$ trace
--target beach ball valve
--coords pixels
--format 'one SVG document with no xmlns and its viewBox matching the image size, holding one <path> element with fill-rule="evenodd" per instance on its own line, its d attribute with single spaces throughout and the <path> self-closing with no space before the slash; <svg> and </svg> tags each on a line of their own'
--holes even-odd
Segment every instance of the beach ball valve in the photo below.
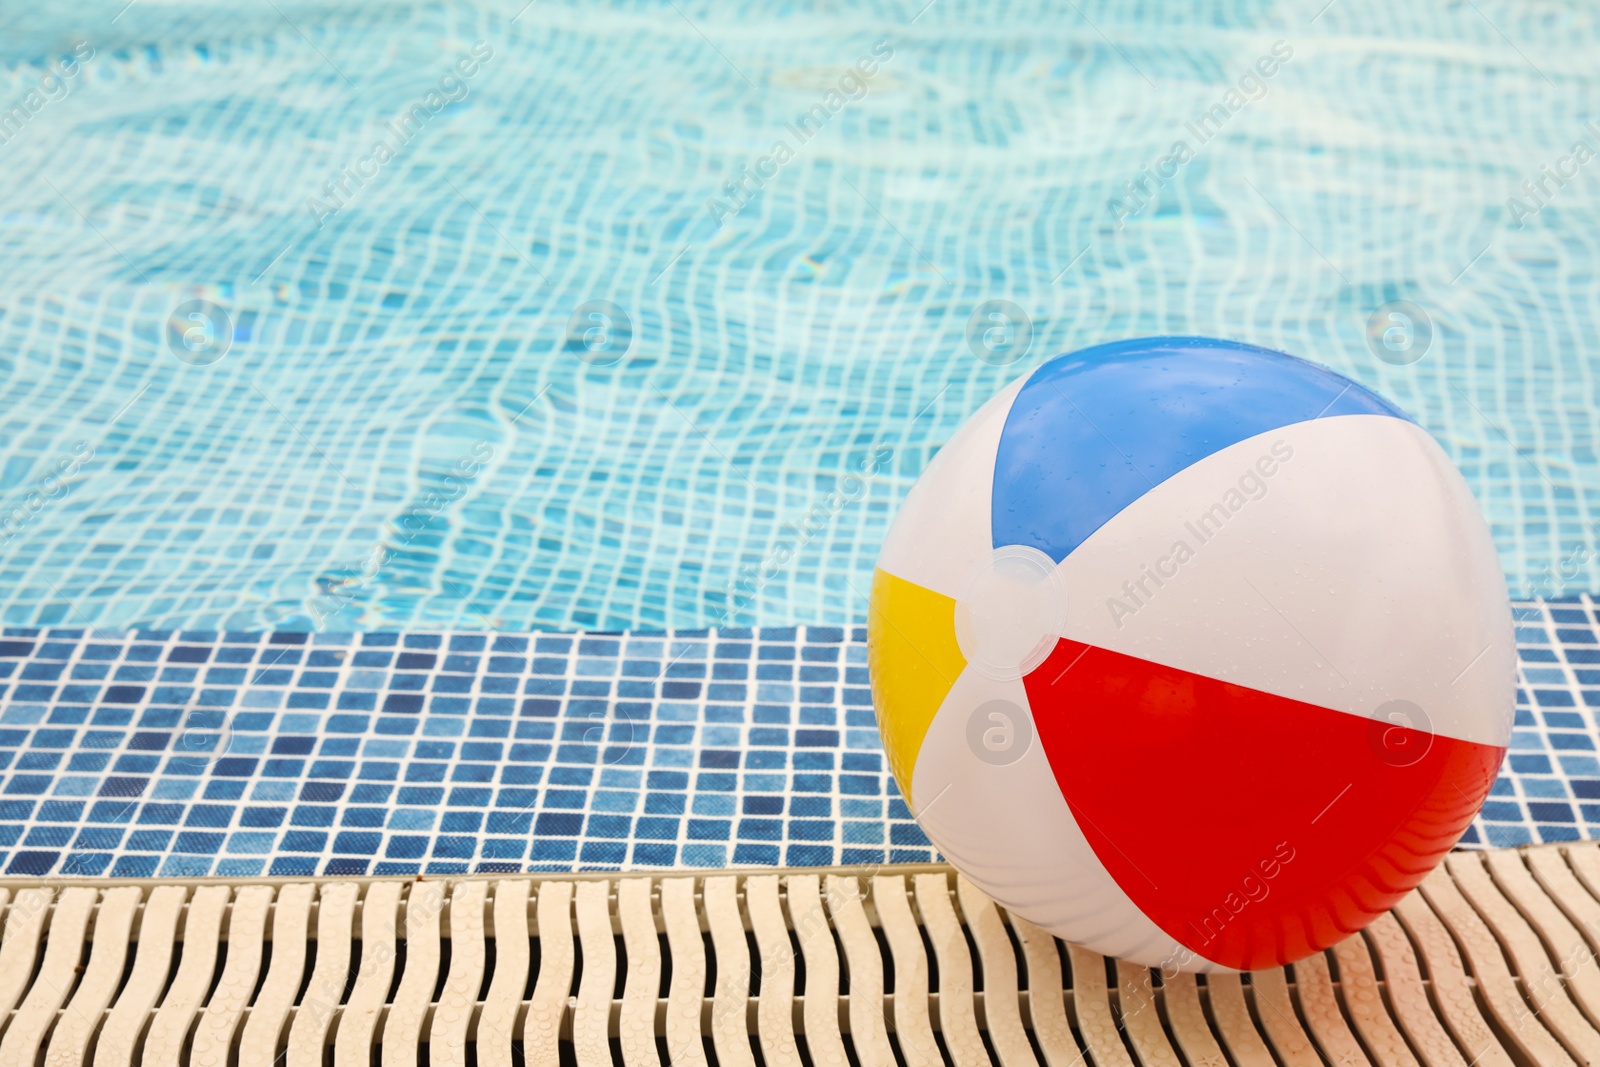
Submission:
<svg viewBox="0 0 1600 1067">
<path fill-rule="evenodd" d="M 1416 886 L 1463 834 L 1491 788 L 1511 736 L 1516 653 L 1506 586 L 1488 530 L 1463 479 L 1429 433 L 1371 390 L 1312 363 L 1256 346 L 1199 338 L 1151 338 L 1098 346 L 1048 361 L 983 405 L 938 453 L 906 497 L 881 550 L 870 598 L 869 663 L 878 722 L 890 768 L 918 824 L 945 857 L 998 903 L 1065 940 L 1170 972 L 1264 968 L 1307 957 L 1368 924 Z"/>
</svg>

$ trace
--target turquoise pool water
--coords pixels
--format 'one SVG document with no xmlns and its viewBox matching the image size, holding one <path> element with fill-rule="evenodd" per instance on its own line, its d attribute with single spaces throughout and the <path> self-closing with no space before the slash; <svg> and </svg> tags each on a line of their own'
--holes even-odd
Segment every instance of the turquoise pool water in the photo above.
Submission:
<svg viewBox="0 0 1600 1067">
<path fill-rule="evenodd" d="M 1513 593 L 1557 595 L 1600 587 L 1597 343 L 1600 211 L 1600 17 L 1581 3 L 1190 3 L 790 5 L 503 3 L 205 5 L 115 2 L 14 7 L 0 18 L 0 425 L 0 623 L 165 629 L 611 629 L 858 622 L 875 552 L 896 504 L 932 453 L 985 397 L 1053 353 L 1121 337 L 1177 331 L 1234 337 L 1308 356 L 1375 388 L 1416 415 L 1461 467 L 1490 518 Z"/>
</svg>

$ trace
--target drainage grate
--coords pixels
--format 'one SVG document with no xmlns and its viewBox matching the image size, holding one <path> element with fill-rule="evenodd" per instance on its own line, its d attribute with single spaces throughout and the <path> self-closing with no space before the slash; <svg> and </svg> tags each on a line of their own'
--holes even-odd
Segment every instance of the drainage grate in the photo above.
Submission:
<svg viewBox="0 0 1600 1067">
<path fill-rule="evenodd" d="M 910 866 L 857 870 L 307 882 L 3 883 L 4 933 L 0 949 L 0 1065 L 201 1065 L 557 1065 L 960 1065 L 1138 1067 L 1567 1067 L 1600 1064 L 1600 845 L 1588 844 L 1457 855 L 1362 935 L 1288 969 L 1161 980 L 1149 970 L 1065 945 L 1002 910 L 945 867 Z"/>
</svg>

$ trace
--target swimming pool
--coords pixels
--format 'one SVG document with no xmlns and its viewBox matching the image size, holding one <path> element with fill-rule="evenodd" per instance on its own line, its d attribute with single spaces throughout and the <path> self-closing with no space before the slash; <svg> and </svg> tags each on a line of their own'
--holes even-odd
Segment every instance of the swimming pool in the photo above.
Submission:
<svg viewBox="0 0 1600 1067">
<path fill-rule="evenodd" d="M 749 6 L 737 13 L 673 5 L 314 4 L 244 13 L 201 5 L 116 4 L 19 13 L 0 50 L 6 125 L 0 352 L 7 388 L 3 618 L 7 623 L 190 628 L 612 629 L 854 622 L 891 511 L 932 452 L 986 396 L 1051 354 L 1115 337 L 1176 331 L 1237 337 L 1318 359 L 1395 399 L 1441 439 L 1489 514 L 1513 592 L 1575 592 L 1596 586 L 1596 178 L 1586 163 L 1531 216 L 1507 203 L 1587 137 L 1596 20 L 1576 6 L 1459 5 L 1423 15 L 1354 0 L 1315 4 L 1094 4 L 1056 14 L 1025 5 L 934 3 L 845 10 Z M 1424 309 L 1411 350 L 1373 355 L 1366 320 L 1397 299 Z M 870 470 L 856 497 L 828 506 L 839 479 Z M 79 49 L 71 78 L 47 68 Z"/>
<path fill-rule="evenodd" d="M 300 798 L 317 755 L 394 764 L 396 779 L 515 759 L 469 755 L 498 640 L 523 633 L 523 671 L 537 674 L 533 644 L 573 632 L 768 627 L 798 665 L 813 632 L 846 634 L 861 622 L 872 563 L 895 506 L 934 451 L 986 397 L 1054 353 L 1123 336 L 1188 332 L 1237 338 L 1311 357 L 1388 395 L 1436 435 L 1485 508 L 1514 595 L 1584 594 L 1600 585 L 1596 377 L 1598 165 L 1574 146 L 1594 146 L 1596 15 L 1576 5 L 1480 3 L 1411 10 L 1364 0 L 1301 3 L 808 5 L 566 4 L 281 4 L 258 10 L 117 1 L 10 13 L 0 49 L 0 370 L 4 377 L 0 618 L 24 661 L 5 700 L 20 734 L 9 783 L 33 757 L 56 790 L 115 685 L 141 689 L 102 762 L 50 809 L 76 827 L 112 778 L 144 778 L 127 811 L 197 803 L 203 794 L 116 769 L 141 732 L 208 741 L 207 708 L 258 716 L 226 741 L 256 789 L 279 758 Z M 1559 764 L 1595 738 L 1582 657 L 1594 637 L 1589 603 L 1532 611 L 1523 666 L 1561 676 L 1525 681 L 1525 748 L 1543 760 L 1494 843 L 1590 830 Z M 878 767 L 872 830 L 845 829 L 843 781 L 853 722 L 847 649 L 815 701 L 791 675 L 766 724 L 743 718 L 729 730 L 785 729 L 775 782 L 743 784 L 709 818 L 788 812 L 804 774 L 827 774 L 832 855 L 914 833 Z M 245 683 L 206 682 L 234 632 L 315 633 L 290 666 L 254 639 Z M 562 668 L 561 721 L 584 734 L 586 669 Z M 804 767 L 802 731 L 835 731 L 831 767 Z M 389 648 L 380 683 L 332 653 Z M 718 703 L 704 690 L 687 700 L 703 747 Z M 614 706 L 627 676 L 618 651 L 604 692 Z M 50 822 L 31 799 L 13 839 Z M 382 733 L 390 695 L 412 732 Z M 759 683 L 759 641 L 733 658 Z M 601 768 L 570 788 L 598 804 Z M 433 666 L 403 668 L 409 637 Z M 174 649 L 205 646 L 206 659 L 166 661 Z M 677 700 L 658 686 L 646 700 L 654 714 Z M 1549 801 L 1572 822 L 1517 806 Z M 472 670 L 445 666 L 457 639 Z M 736 832 L 714 843 L 733 862 Z"/>
</svg>

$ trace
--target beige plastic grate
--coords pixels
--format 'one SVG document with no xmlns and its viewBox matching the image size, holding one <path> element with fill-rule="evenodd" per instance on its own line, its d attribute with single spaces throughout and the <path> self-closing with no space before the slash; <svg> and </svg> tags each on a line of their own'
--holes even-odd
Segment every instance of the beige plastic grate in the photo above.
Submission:
<svg viewBox="0 0 1600 1067">
<path fill-rule="evenodd" d="M 1065 945 L 1005 911 L 945 867 L 418 880 L 134 883 L 0 881 L 0 1067 L 311 1065 L 686 1065 L 748 1067 L 947 1064 L 1061 1067 L 1600 1067 L 1600 844 L 1455 855 L 1390 914 L 1330 951 L 1282 970 L 1162 980 L 1147 969 Z"/>
</svg>

